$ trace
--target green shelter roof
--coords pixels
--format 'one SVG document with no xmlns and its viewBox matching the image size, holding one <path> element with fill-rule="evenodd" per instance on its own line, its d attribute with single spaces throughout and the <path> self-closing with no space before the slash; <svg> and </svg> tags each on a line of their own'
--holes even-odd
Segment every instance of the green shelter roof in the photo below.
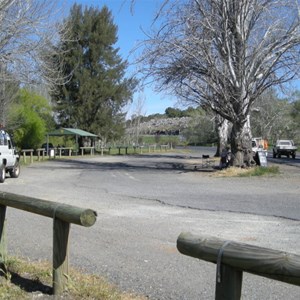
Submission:
<svg viewBox="0 0 300 300">
<path fill-rule="evenodd" d="M 96 137 L 98 136 L 94 134 L 80 129 L 68 128 L 61 128 L 51 132 L 47 133 L 48 136 L 63 136 L 72 135 L 86 137 Z"/>
</svg>

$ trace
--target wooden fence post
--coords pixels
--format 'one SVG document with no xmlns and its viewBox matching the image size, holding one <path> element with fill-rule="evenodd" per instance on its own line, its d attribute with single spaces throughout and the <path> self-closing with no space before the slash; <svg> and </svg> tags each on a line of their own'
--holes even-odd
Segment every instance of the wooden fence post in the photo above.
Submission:
<svg viewBox="0 0 300 300">
<path fill-rule="evenodd" d="M 53 295 L 61 295 L 66 289 L 68 278 L 68 242 L 70 227 L 71 223 L 87 227 L 92 226 L 96 221 L 97 213 L 90 209 L 85 209 L 61 203 L 23 196 L 10 193 L 0 192 L 0 266 L 1 264 L 1 258 L 6 258 L 6 249 L 4 229 L 6 207 L 11 207 L 48 217 L 53 218 Z"/>
<path fill-rule="evenodd" d="M 61 295 L 65 289 L 68 278 L 69 265 L 68 264 L 68 242 L 70 227 L 70 223 L 57 219 L 54 215 L 53 234 L 53 295 Z"/>
<path fill-rule="evenodd" d="M 23 160 L 26 165 L 26 154 L 24 150 L 23 152 Z"/>
<path fill-rule="evenodd" d="M 215 296 L 215 300 L 241 300 L 242 282 L 243 272 L 226 265 L 221 265 L 220 268 L 220 274 L 217 273 L 216 287 Z"/>
</svg>

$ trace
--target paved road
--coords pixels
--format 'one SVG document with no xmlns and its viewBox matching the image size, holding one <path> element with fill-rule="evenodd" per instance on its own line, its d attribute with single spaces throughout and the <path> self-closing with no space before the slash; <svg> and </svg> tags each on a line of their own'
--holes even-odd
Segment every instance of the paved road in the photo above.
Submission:
<svg viewBox="0 0 300 300">
<path fill-rule="evenodd" d="M 88 157 L 80 159 L 37 163 L 23 169 L 19 180 L 7 178 L 5 183 L 0 186 L 0 190 L 95 209 L 98 213 L 97 223 L 91 228 L 73 226 L 71 230 L 70 261 L 73 266 L 83 268 L 87 271 L 105 276 L 125 290 L 137 292 L 147 296 L 151 299 L 214 299 L 215 265 L 181 255 L 176 251 L 176 240 L 181 231 L 189 231 L 195 234 L 205 234 L 291 252 L 299 253 L 300 242 L 299 237 L 300 214 L 299 205 L 300 179 L 299 168 L 281 165 L 282 174 L 268 178 L 217 178 L 210 168 L 202 168 L 202 151 L 197 153 L 165 154 L 140 156 Z M 33 259 L 51 259 L 52 247 L 52 224 L 50 219 L 8 208 L 8 230 L 9 248 L 12 253 L 27 256 Z M 245 274 L 243 285 L 243 299 L 300 299 L 300 288 L 293 286 Z"/>
</svg>

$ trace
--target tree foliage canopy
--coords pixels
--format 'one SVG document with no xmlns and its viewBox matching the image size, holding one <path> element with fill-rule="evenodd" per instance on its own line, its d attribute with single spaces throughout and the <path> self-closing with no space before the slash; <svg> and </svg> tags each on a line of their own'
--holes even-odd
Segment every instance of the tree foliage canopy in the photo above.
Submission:
<svg viewBox="0 0 300 300">
<path fill-rule="evenodd" d="M 292 106 L 291 115 L 297 126 L 298 130 L 300 130 L 300 91 L 296 91 L 294 94 L 294 96 L 295 100 L 293 101 Z"/>
<path fill-rule="evenodd" d="M 252 111 L 251 118 L 251 124 L 253 135 L 258 137 L 262 137 L 269 140 L 270 142 L 274 142 L 278 139 L 296 139 L 297 135 L 296 132 L 296 123 L 293 119 L 292 115 L 294 104 L 289 102 L 287 99 L 280 99 L 274 90 L 269 90 L 258 97 L 258 98 Z"/>
<path fill-rule="evenodd" d="M 122 113 L 122 109 L 127 102 L 131 99 L 133 91 L 135 87 L 135 80 L 132 78 L 125 78 L 125 73 L 127 66 L 127 62 L 122 60 L 118 53 L 119 49 L 113 47 L 117 40 L 117 27 L 114 25 L 111 13 L 105 5 L 101 10 L 94 8 L 87 8 L 83 9 L 82 6 L 75 4 L 72 8 L 69 16 L 65 21 L 66 27 L 69 30 L 70 40 L 60 44 L 61 52 L 64 52 L 62 59 L 66 74 L 72 74 L 70 81 L 63 86 L 59 87 L 58 92 L 52 96 L 57 105 L 58 119 L 62 126 L 73 127 L 79 127 L 83 129 L 99 135 L 105 139 L 116 138 L 122 134 L 124 116 Z"/>
<path fill-rule="evenodd" d="M 40 147 L 45 138 L 46 133 L 50 128 L 53 123 L 52 115 L 52 111 L 47 100 L 40 96 L 25 89 L 21 89 L 18 94 L 15 103 L 11 107 L 9 117 L 9 121 L 8 128 L 14 132 L 14 140 L 18 147 L 25 149 L 29 149 L 36 148 Z"/>
</svg>

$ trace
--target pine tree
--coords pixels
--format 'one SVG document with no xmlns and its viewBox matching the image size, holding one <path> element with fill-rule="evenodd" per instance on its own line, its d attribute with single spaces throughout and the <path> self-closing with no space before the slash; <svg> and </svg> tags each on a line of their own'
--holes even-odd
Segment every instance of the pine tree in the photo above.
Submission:
<svg viewBox="0 0 300 300">
<path fill-rule="evenodd" d="M 58 58 L 63 62 L 66 77 L 71 74 L 70 81 L 63 86 L 59 87 L 57 92 L 52 96 L 57 106 L 58 119 L 61 126 L 68 127 L 77 127 L 97 134 L 106 140 L 118 138 L 123 132 L 124 114 L 122 114 L 122 109 L 131 98 L 136 84 L 135 78 L 125 78 L 125 73 L 127 66 L 127 62 L 122 60 L 118 53 L 119 49 L 114 47 L 117 41 L 117 26 L 113 24 L 113 19 L 111 13 L 105 5 L 100 11 L 95 8 L 85 8 L 83 11 L 82 6 L 75 4 L 72 8 L 69 16 L 64 22 L 70 36 L 69 41 L 61 43 L 60 49 L 64 56 Z"/>
</svg>

